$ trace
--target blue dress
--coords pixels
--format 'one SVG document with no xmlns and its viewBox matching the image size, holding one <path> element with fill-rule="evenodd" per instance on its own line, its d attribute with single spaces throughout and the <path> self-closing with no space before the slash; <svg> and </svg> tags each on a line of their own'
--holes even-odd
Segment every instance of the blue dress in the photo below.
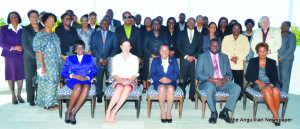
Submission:
<svg viewBox="0 0 300 129">
<path fill-rule="evenodd" d="M 68 57 L 64 66 L 61 73 L 62 77 L 66 78 L 67 80 L 67 86 L 71 89 L 73 89 L 74 85 L 79 84 L 86 84 L 91 85 L 91 81 L 94 76 L 96 75 L 97 71 L 97 69 L 94 61 L 92 56 L 90 55 L 85 55 L 84 53 L 82 60 L 80 64 L 77 55 L 70 56 Z M 70 77 L 71 74 L 75 75 L 79 75 L 83 77 L 87 77 L 87 75 L 90 79 L 85 81 L 81 81 Z"/>
</svg>

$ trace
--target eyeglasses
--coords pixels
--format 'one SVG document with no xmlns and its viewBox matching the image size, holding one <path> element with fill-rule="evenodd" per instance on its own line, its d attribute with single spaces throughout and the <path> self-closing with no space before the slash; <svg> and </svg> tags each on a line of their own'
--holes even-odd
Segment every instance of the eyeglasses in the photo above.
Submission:
<svg viewBox="0 0 300 129">
<path fill-rule="evenodd" d="M 197 21 L 205 21 L 202 19 L 197 19 Z"/>
<path fill-rule="evenodd" d="M 189 22 L 187 23 L 194 24 L 195 24 L 195 22 Z"/>
<path fill-rule="evenodd" d="M 88 20 L 81 20 L 81 22 L 88 22 Z"/>
<path fill-rule="evenodd" d="M 78 49 L 86 49 L 83 47 L 76 47 L 76 51 Z"/>
<path fill-rule="evenodd" d="M 233 29 L 240 30 L 239 26 L 238 28 L 234 27 Z"/>
<path fill-rule="evenodd" d="M 123 17 L 124 19 L 133 18 L 131 16 L 125 16 Z"/>
<path fill-rule="evenodd" d="M 64 18 L 64 20 L 72 20 L 72 18 Z"/>
</svg>

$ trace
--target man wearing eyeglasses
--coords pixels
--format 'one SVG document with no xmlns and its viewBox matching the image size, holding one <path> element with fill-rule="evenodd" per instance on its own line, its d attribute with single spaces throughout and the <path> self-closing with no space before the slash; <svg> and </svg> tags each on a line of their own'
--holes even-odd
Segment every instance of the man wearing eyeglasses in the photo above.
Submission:
<svg viewBox="0 0 300 129">
<path fill-rule="evenodd" d="M 195 100 L 195 96 L 194 98 L 195 92 L 195 60 L 202 51 L 202 47 L 203 43 L 201 32 L 200 34 L 195 27 L 195 19 L 193 18 L 189 18 L 187 22 L 187 29 L 184 30 L 179 32 L 178 35 L 177 47 L 180 54 L 180 63 L 181 75 L 183 80 L 183 84 L 181 86 L 184 92 L 184 96 L 186 93 L 185 86 L 186 88 L 188 78 L 190 78 L 191 84 L 190 82 L 189 100 L 190 98 L 193 103 Z"/>
<path fill-rule="evenodd" d="M 142 53 L 141 38 L 141 34 L 139 29 L 131 24 L 132 18 L 131 20 L 131 16 L 132 16 L 130 12 L 126 11 L 127 12 L 124 12 L 122 16 L 123 18 L 124 24 L 116 29 L 116 34 L 118 39 L 118 43 L 120 43 L 120 41 L 124 39 L 128 39 L 132 41 L 132 46 L 131 53 L 139 58 L 139 64 L 141 61 Z M 118 49 L 118 53 L 122 52 L 121 51 L 120 46 Z"/>
</svg>

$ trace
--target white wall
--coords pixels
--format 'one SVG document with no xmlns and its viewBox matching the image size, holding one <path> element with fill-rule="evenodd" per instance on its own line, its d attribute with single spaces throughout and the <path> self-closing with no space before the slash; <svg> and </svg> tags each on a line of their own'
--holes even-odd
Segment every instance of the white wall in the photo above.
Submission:
<svg viewBox="0 0 300 129">
<path fill-rule="evenodd" d="M 0 56 L 0 92 L 2 90 L 6 90 L 7 89 L 8 91 L 8 85 L 6 80 L 5 82 L 5 64 L 4 57 Z M 0 46 L 0 53 L 2 53 L 2 49 Z"/>
<path fill-rule="evenodd" d="M 296 49 L 295 53 L 295 57 L 292 70 L 291 79 L 289 91 L 290 94 L 295 94 L 300 95 L 300 81 L 297 79 L 299 79 L 300 69 L 300 46 L 297 46 Z"/>
</svg>

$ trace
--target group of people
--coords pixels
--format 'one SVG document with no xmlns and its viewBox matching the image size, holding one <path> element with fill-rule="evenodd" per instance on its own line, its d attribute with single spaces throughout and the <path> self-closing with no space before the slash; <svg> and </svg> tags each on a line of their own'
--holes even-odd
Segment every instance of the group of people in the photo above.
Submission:
<svg viewBox="0 0 300 129">
<path fill-rule="evenodd" d="M 217 122 L 218 114 L 216 110 L 216 104 L 215 95 L 216 91 L 222 91 L 229 94 L 226 105 L 220 113 L 219 118 L 224 120 L 228 123 L 235 123 L 229 118 L 228 111 L 234 111 L 236 104 L 242 97 L 244 60 L 249 60 L 246 79 L 253 82 L 252 88 L 263 94 L 267 104 L 273 114 L 276 126 L 280 125 L 278 118 L 278 110 L 280 103 L 280 89 L 288 93 L 292 66 L 296 44 L 296 35 L 289 31 L 291 23 L 287 21 L 282 23 L 281 30 L 270 27 L 270 19 L 265 15 L 258 21 L 259 29 L 253 30 L 255 23 L 253 19 L 245 20 L 246 31 L 242 32 L 242 25 L 237 20 L 233 20 L 229 23 L 227 17 L 221 17 L 217 23 L 208 21 L 208 17 L 200 15 L 186 19 L 184 12 L 179 15 L 179 22 L 173 17 L 168 18 L 166 26 L 162 25 L 164 19 L 160 16 L 153 19 L 146 17 L 142 26 L 141 21 L 142 17 L 139 13 L 135 16 L 126 11 L 122 14 L 123 26 L 119 20 L 113 19 L 114 11 L 109 8 L 98 26 L 96 23 L 98 15 L 94 12 L 82 16 L 79 24 L 73 10 L 67 10 L 61 17 L 62 22 L 52 31 L 57 19 L 55 14 L 45 12 L 39 13 L 35 10 L 30 10 L 27 15 L 31 23 L 24 27 L 20 25 L 22 21 L 18 12 L 9 12 L 7 20 L 8 25 L 1 27 L 0 36 L 0 45 L 3 49 L 2 54 L 5 58 L 5 78 L 8 82 L 12 95 L 12 104 L 24 103 L 21 93 L 24 78 L 26 82 L 27 101 L 32 106 L 37 105 L 49 110 L 57 110 L 56 99 L 57 86 L 63 87 L 65 84 L 73 90 L 65 118 L 66 123 L 76 124 L 75 116 L 87 97 L 91 84 L 92 77 L 96 76 L 97 80 L 96 86 L 97 98 L 98 103 L 102 103 L 104 79 L 106 78 L 110 57 L 112 57 L 112 74 L 114 79 L 111 85 L 114 90 L 110 103 L 106 111 L 105 124 L 115 124 L 117 112 L 125 102 L 130 92 L 142 84 L 144 88 L 142 92 L 145 93 L 149 86 L 149 74 L 153 80 L 153 86 L 158 92 L 159 101 L 161 110 L 161 119 L 162 123 L 172 123 L 171 110 L 174 98 L 174 92 L 178 85 L 177 81 L 180 74 L 183 81 L 180 86 L 184 92 L 184 98 L 186 94 L 186 86 L 190 84 L 189 99 L 195 102 L 195 78 L 201 82 L 198 90 L 205 90 L 207 102 L 211 112 L 209 123 L 213 124 Z M 18 86 L 18 94 L 16 95 L 14 89 L 15 81 Z M 166 112 L 164 104 L 167 98 L 168 107 Z M 180 66 L 179 66 L 176 58 L 180 58 Z M 154 58 L 152 62 L 149 62 L 150 58 Z"/>
</svg>

